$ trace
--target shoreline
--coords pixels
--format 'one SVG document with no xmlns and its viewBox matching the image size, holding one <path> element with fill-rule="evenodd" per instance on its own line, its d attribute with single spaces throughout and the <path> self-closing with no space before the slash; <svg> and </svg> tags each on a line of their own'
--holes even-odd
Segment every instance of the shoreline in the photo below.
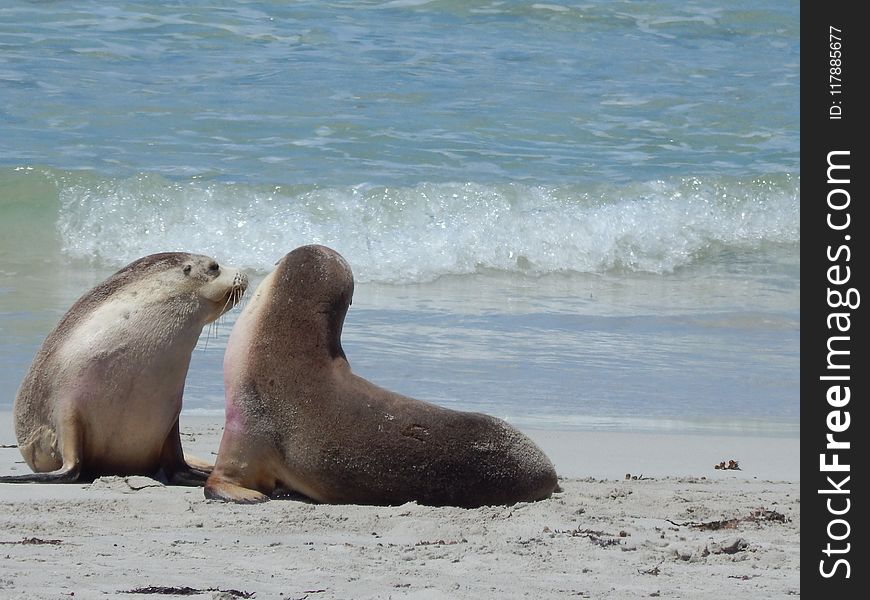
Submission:
<svg viewBox="0 0 870 600">
<path fill-rule="evenodd" d="M 539 502 L 468 509 L 420 506 L 415 503 L 389 507 L 314 504 L 296 500 L 275 500 L 257 505 L 235 505 L 206 500 L 201 489 L 167 486 L 147 477 L 103 477 L 90 484 L 0 484 L 0 596 L 5 598 L 112 597 L 135 599 L 159 588 L 163 598 L 201 597 L 225 600 L 242 597 L 315 600 L 395 598 L 421 600 L 468 598 L 491 600 L 507 598 L 686 598 L 781 597 L 800 594 L 800 481 L 784 479 L 799 465 L 787 465 L 792 442 L 777 444 L 767 440 L 548 431 L 527 431 L 549 454 L 560 472 L 561 492 Z M 182 416 L 182 442 L 187 452 L 212 461 L 223 426 L 221 418 Z M 17 448 L 0 448 L 0 474 L 26 470 Z M 0 444 L 13 444 L 10 412 L 0 413 Z M 711 460 L 741 459 L 741 471 L 714 471 Z M 644 477 L 625 481 L 625 472 Z"/>
<path fill-rule="evenodd" d="M 799 438 L 778 436 L 681 434 L 559 430 L 520 427 L 552 460 L 560 477 L 573 478 L 624 479 L 625 474 L 650 477 L 706 477 L 710 479 L 751 479 L 800 482 Z M 181 414 L 182 441 L 187 452 L 212 462 L 217 450 L 223 425 L 223 416 Z M 741 470 L 715 470 L 714 465 L 736 459 Z M 0 411 L 0 419 L 11 419 L 11 413 Z M 4 430 L 0 426 L 0 441 Z"/>
<path fill-rule="evenodd" d="M 800 482 L 800 439 L 795 437 L 736 435 L 713 435 L 666 433 L 648 433 L 560 430 L 521 428 L 550 458 L 561 478 L 623 479 L 626 474 L 648 477 L 705 477 L 712 480 L 725 479 L 767 480 L 793 482 Z M 214 461 L 223 428 L 223 416 L 189 415 L 181 413 L 182 443 L 186 452 L 209 462 Z M 28 470 L 15 448 L 0 448 L 2 473 Z M 0 446 L 15 445 L 11 411 L 0 409 Z M 715 470 L 714 465 L 732 460 L 738 461 L 740 470 Z"/>
</svg>

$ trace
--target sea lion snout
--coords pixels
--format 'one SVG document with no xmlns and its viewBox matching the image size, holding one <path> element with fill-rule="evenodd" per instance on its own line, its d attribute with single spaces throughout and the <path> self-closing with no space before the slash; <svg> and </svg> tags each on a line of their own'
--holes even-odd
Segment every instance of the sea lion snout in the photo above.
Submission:
<svg viewBox="0 0 870 600">
<path fill-rule="evenodd" d="M 213 260 L 200 275 L 206 279 L 206 283 L 199 288 L 199 295 L 213 304 L 214 310 L 210 320 L 216 319 L 235 306 L 239 304 L 248 286 L 249 281 L 246 273 L 240 269 L 232 266 L 221 265 Z"/>
<path fill-rule="evenodd" d="M 230 288 L 229 295 L 230 302 L 227 310 L 239 304 L 249 284 L 249 280 L 247 275 L 244 271 L 236 269 Z"/>
<path fill-rule="evenodd" d="M 233 281 L 233 288 L 241 290 L 243 292 L 247 289 L 249 281 L 246 273 L 242 271 L 238 271 L 235 275 Z"/>
</svg>

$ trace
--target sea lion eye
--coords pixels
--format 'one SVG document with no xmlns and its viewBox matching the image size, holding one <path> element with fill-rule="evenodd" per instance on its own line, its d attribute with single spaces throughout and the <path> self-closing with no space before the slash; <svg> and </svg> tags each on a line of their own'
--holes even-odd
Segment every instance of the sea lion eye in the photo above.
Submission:
<svg viewBox="0 0 870 600">
<path fill-rule="evenodd" d="M 212 262 L 209 266 L 209 271 L 219 271 L 219 264 L 216 262 Z"/>
<path fill-rule="evenodd" d="M 192 266 L 188 264 L 183 267 L 183 271 L 185 275 L 189 275 L 192 269 Z"/>
</svg>

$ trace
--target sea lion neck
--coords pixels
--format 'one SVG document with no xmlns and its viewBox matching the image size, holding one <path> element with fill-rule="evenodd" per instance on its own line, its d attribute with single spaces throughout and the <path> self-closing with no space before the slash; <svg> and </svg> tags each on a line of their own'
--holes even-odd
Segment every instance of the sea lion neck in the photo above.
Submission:
<svg viewBox="0 0 870 600">
<path fill-rule="evenodd" d="M 291 313 L 289 324 L 289 329 L 295 334 L 287 337 L 285 346 L 288 356 L 306 356 L 313 358 L 346 359 L 341 343 L 341 337 L 344 321 L 348 307 L 346 303 L 326 301 L 314 304 L 294 302 L 290 301 L 284 309 Z"/>
</svg>

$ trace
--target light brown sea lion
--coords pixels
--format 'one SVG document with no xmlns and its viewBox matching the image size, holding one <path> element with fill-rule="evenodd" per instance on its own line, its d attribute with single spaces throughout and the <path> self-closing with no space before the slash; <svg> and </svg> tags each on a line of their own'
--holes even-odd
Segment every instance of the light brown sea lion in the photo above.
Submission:
<svg viewBox="0 0 870 600">
<path fill-rule="evenodd" d="M 472 507 L 546 499 L 558 485 L 553 464 L 531 440 L 504 421 L 482 414 L 454 411 L 387 391 L 352 373 L 341 344 L 341 331 L 354 288 L 350 267 L 338 253 L 324 246 L 303 246 L 285 256 L 259 286 L 231 331 L 225 356 L 226 424 L 214 470 L 204 486 L 205 497 L 245 503 L 264 501 L 282 491 L 293 491 L 320 502 L 391 505 L 414 501 L 424 504 Z"/>
<path fill-rule="evenodd" d="M 202 484 L 211 468 L 207 464 L 189 465 L 182 454 L 178 423 L 184 386 L 192 352 L 203 328 L 238 303 L 247 286 L 247 276 L 235 268 L 222 266 L 207 256 L 182 253 L 159 253 L 142 258 L 126 266 L 80 298 L 47 337 L 29 369 L 18 392 L 13 408 L 18 446 L 26 462 L 35 473 L 0 478 L 4 482 L 68 482 L 105 475 L 156 474 L 160 469 L 172 483 Z"/>
</svg>

